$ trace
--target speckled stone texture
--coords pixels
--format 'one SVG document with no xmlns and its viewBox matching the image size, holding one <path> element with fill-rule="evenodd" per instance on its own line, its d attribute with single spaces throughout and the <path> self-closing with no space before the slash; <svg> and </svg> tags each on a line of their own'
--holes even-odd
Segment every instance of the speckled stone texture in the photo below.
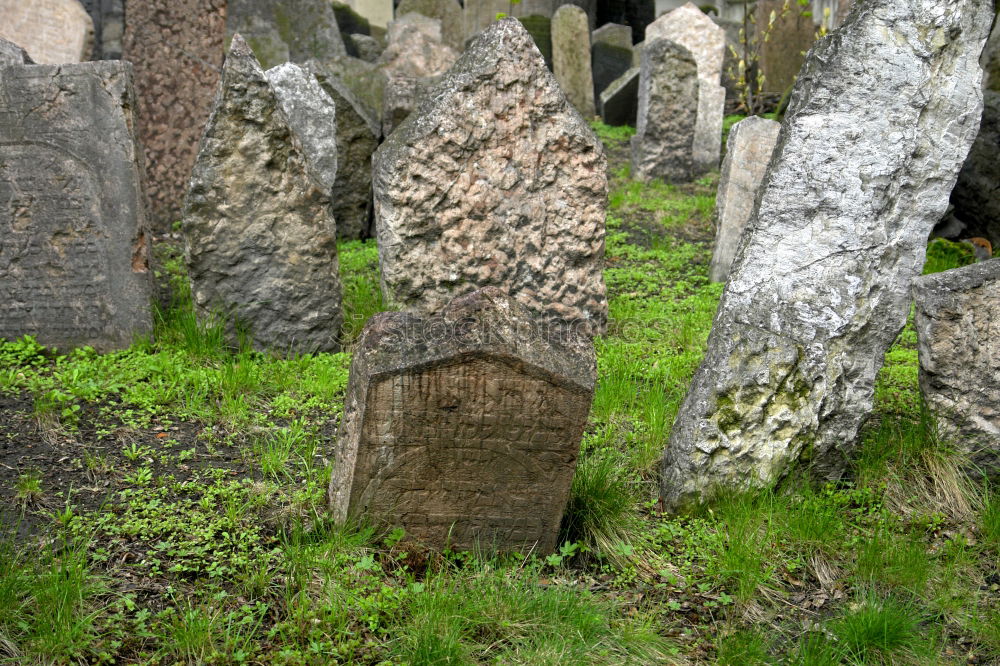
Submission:
<svg viewBox="0 0 1000 666">
<path fill-rule="evenodd" d="M 186 258 L 197 315 L 204 320 L 221 314 L 228 318 L 230 335 L 235 333 L 233 320 L 246 329 L 255 348 L 294 353 L 337 350 L 342 317 L 334 221 L 330 212 L 329 190 L 314 180 L 300 141 L 295 135 L 277 97 L 247 44 L 236 34 L 226 60 L 218 97 L 201 145 L 184 208 L 183 225 Z"/>
<path fill-rule="evenodd" d="M 238 33 L 245 39 L 264 68 L 271 68 L 286 62 L 304 63 L 312 59 L 324 60 L 346 55 L 346 50 L 330 0 L 227 0 L 227 37 Z"/>
<path fill-rule="evenodd" d="M 474 549 L 546 553 L 554 551 L 595 386 L 596 366 L 592 342 L 582 339 L 549 340 L 528 311 L 493 287 L 459 297 L 433 318 L 423 319 L 408 313 L 380 313 L 369 320 L 354 354 L 329 493 L 331 511 L 338 522 L 357 516 L 381 525 L 405 528 L 407 538 L 433 548 Z"/>
<path fill-rule="evenodd" d="M 441 75 L 453 65 L 458 57 L 458 52 L 442 43 L 441 21 L 414 13 L 410 13 L 396 19 L 390 23 L 388 31 L 388 45 L 379 60 L 383 72 L 391 78 L 401 78 L 408 77 L 423 78 Z"/>
<path fill-rule="evenodd" d="M 913 286 L 920 369 L 920 387 L 927 406 L 936 418 L 937 432 L 950 445 L 967 455 L 973 472 L 983 474 L 995 480 L 1000 479 L 1000 259 L 988 261 L 917 278 Z"/>
<path fill-rule="evenodd" d="M 607 303 L 602 275 L 607 197 L 606 157 L 600 142 L 563 95 L 528 34 L 515 18 L 496 22 L 476 38 L 456 65 L 425 97 L 421 107 L 381 145 L 374 158 L 375 211 L 384 297 L 389 303 L 426 313 L 435 311 L 454 297 L 483 286 L 503 287 L 537 317 L 553 319 L 595 333 L 606 329 Z"/>
<path fill-rule="evenodd" d="M 595 115 L 594 86 L 591 57 L 590 37 L 587 14 L 581 8 L 571 5 L 564 5 L 557 10 L 552 19 L 551 28 L 553 71 L 556 79 L 571 103 L 584 117 L 589 119 Z"/>
<path fill-rule="evenodd" d="M 0 37 L 21 45 L 35 62 L 42 64 L 56 64 L 75 63 L 88 60 L 92 52 L 94 33 L 93 21 L 79 0 L 0 0 Z"/>
<path fill-rule="evenodd" d="M 397 18 L 412 12 L 441 21 L 441 31 L 443 43 L 459 53 L 464 50 L 465 43 L 463 21 L 463 9 L 457 0 L 401 0 L 395 11 Z"/>
<path fill-rule="evenodd" d="M 137 336 L 151 333 L 151 273 L 149 269 L 149 235 L 145 218 L 141 147 L 135 134 L 135 101 L 131 64 L 122 60 L 60 65 L 13 65 L 0 67 L 0 338 L 13 340 L 30 334 L 43 344 L 63 348 L 87 345 L 103 352 L 129 347 Z"/>
<path fill-rule="evenodd" d="M 664 39 L 657 39 L 644 45 L 638 85 L 638 104 L 636 133 L 631 139 L 631 177 L 647 182 L 656 179 L 672 182 L 688 182 L 694 173 L 693 146 L 697 117 L 699 83 L 696 63 L 690 51 L 674 42 Z"/>
<path fill-rule="evenodd" d="M 911 304 L 910 288 L 923 266 L 927 236 L 947 207 L 949 193 L 976 133 L 982 100 L 978 57 L 990 25 L 993 4 L 988 0 L 870 0 L 856 5 L 843 26 L 813 47 L 795 87 L 771 163 L 716 314 L 706 354 L 678 414 L 663 460 L 661 491 L 666 507 L 678 507 L 710 496 L 716 487 L 763 487 L 778 479 L 806 452 L 820 474 L 838 477 L 872 404 L 875 377 L 886 351 L 904 324 Z"/>
<path fill-rule="evenodd" d="M 753 211 L 756 194 L 762 183 L 776 143 L 780 127 L 778 122 L 753 115 L 733 125 L 728 135 L 726 156 L 723 161 L 716 201 L 716 217 L 717 233 L 709 275 L 712 282 L 726 282 L 743 231 Z"/>
</svg>

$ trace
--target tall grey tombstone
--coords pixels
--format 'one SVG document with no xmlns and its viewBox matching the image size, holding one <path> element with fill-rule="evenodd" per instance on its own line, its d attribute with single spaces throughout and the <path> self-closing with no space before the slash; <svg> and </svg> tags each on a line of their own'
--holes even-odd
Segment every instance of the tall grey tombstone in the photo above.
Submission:
<svg viewBox="0 0 1000 666">
<path fill-rule="evenodd" d="M 314 63 L 309 67 L 324 90 L 334 101 L 336 108 L 336 122 L 338 163 L 337 178 L 332 190 L 332 205 L 337 227 L 337 237 L 341 240 L 356 240 L 370 237 L 373 232 L 371 225 L 372 216 L 371 195 L 371 158 L 378 145 L 380 134 L 378 122 L 369 111 L 339 79 Z"/>
<path fill-rule="evenodd" d="M 632 30 L 630 26 L 608 23 L 595 30 L 592 35 L 592 64 L 595 99 L 600 97 L 601 93 L 612 83 L 628 71 L 632 66 Z"/>
<path fill-rule="evenodd" d="M 367 324 L 354 354 L 329 493 L 331 512 L 338 522 L 354 517 L 405 529 L 407 537 L 433 548 L 474 549 L 546 553 L 554 551 L 595 387 L 596 367 L 592 342 L 578 339 L 551 340 L 526 309 L 493 287 L 459 297 L 431 319 L 398 312 L 376 314 Z"/>
<path fill-rule="evenodd" d="M 325 60 L 346 55 L 346 49 L 338 27 L 335 14 L 329 0 L 228 0 L 227 11 L 227 35 L 230 39 L 237 32 L 245 39 L 264 68 L 271 68 L 286 62 L 304 63 L 312 59 Z"/>
<path fill-rule="evenodd" d="M 202 141 L 183 210 L 184 249 L 198 318 L 227 317 L 231 334 L 242 325 L 255 348 L 299 352 L 336 351 L 342 317 L 334 219 L 330 211 L 330 190 L 306 155 L 305 141 L 293 129 L 302 122 L 291 119 L 246 42 L 237 33 L 225 61 L 219 93 Z M 310 102 L 297 105 L 300 112 L 320 103 Z"/>
<path fill-rule="evenodd" d="M 639 67 L 632 67 L 621 76 L 606 87 L 599 97 L 599 112 L 604 123 L 615 126 L 636 124 L 640 75 L 641 71 Z"/>
<path fill-rule="evenodd" d="M 692 147 L 696 128 L 699 84 L 696 61 L 689 50 L 669 40 L 660 38 L 645 44 L 639 79 L 637 130 L 631 141 L 631 177 L 644 181 L 660 179 L 670 182 L 685 182 L 692 178 L 694 167 Z"/>
<path fill-rule="evenodd" d="M 697 172 L 702 172 L 718 167 L 721 150 L 721 137 L 725 98 L 725 90 L 721 85 L 721 75 L 726 46 L 726 32 L 690 1 L 682 6 L 661 16 L 646 28 L 646 43 L 659 38 L 671 40 L 691 51 L 698 66 L 699 96 L 697 107 L 697 122 L 692 146 L 694 167 Z"/>
<path fill-rule="evenodd" d="M 723 161 L 716 203 L 717 236 L 709 273 L 710 281 L 725 283 L 743 231 L 752 214 L 756 194 L 762 182 L 776 144 L 780 127 L 778 122 L 753 115 L 733 125 L 728 135 L 726 155 Z"/>
<path fill-rule="evenodd" d="M 551 32 L 553 55 L 553 72 L 557 81 L 575 108 L 586 118 L 592 118 L 595 114 L 594 91 L 588 18 L 583 9 L 573 5 L 563 5 L 554 14 L 551 25 Z"/>
<path fill-rule="evenodd" d="M 373 159 L 375 213 L 384 298 L 388 303 L 425 313 L 434 312 L 457 295 L 485 286 L 501 287 L 538 317 L 588 333 L 603 332 L 607 321 L 607 302 L 602 275 L 607 187 L 606 158 L 600 142 L 562 93 L 528 34 L 516 19 L 505 19 L 490 26 L 476 38 L 453 68 L 426 94 L 417 110 L 381 144 Z"/>
<path fill-rule="evenodd" d="M 1000 326 L 1000 259 L 983 262 L 917 278 L 913 285 L 920 371 L 919 380 L 925 403 L 936 420 L 938 434 L 950 445 L 967 455 L 973 471 L 1000 480 L 1000 337 L 996 334 Z"/>
<path fill-rule="evenodd" d="M 464 49 L 465 40 L 462 9 L 457 0 L 401 0 L 395 11 L 396 17 L 401 17 L 409 13 L 415 13 L 441 21 L 441 33 L 443 43 L 459 53 Z"/>
<path fill-rule="evenodd" d="M 151 277 L 149 269 L 149 237 L 144 209 L 142 153 L 135 134 L 137 101 L 132 84 L 132 65 L 122 60 L 60 65 L 0 65 L 0 218 L 4 227 L 0 244 L 0 338 L 14 339 L 30 334 L 43 344 L 64 347 L 88 345 L 102 352 L 128 347 L 136 336 L 151 332 Z"/>
<path fill-rule="evenodd" d="M 674 507 L 709 497 L 716 487 L 756 487 L 775 482 L 807 451 L 821 473 L 838 476 L 872 404 L 875 377 L 886 351 L 905 323 L 911 302 L 910 287 L 922 270 L 927 236 L 948 205 L 948 194 L 976 133 L 982 98 L 978 59 L 992 15 L 991 0 L 960 0 L 943 5 L 935 0 L 869 0 L 855 5 L 842 28 L 821 40 L 812 50 L 797 81 L 771 163 L 716 314 L 706 354 L 678 414 L 663 460 L 661 490 L 666 505 Z"/>
</svg>

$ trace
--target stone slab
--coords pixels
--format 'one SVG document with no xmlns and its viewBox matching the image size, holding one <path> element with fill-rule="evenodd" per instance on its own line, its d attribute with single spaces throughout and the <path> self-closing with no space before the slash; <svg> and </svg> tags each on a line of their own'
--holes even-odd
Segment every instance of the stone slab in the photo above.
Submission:
<svg viewBox="0 0 1000 666">
<path fill-rule="evenodd" d="M 589 119 L 595 115 L 594 91 L 594 79 L 592 70 L 590 38 L 587 13 L 580 8 L 572 5 L 564 5 L 555 12 L 551 26 L 553 57 L 553 73 L 570 102 L 584 117 Z"/>
<path fill-rule="evenodd" d="M 640 68 L 632 67 L 624 74 L 608 86 L 601 94 L 599 100 L 600 112 L 602 119 L 606 124 L 615 126 L 628 125 L 635 125 L 637 121 L 638 97 L 640 74 Z"/>
<path fill-rule="evenodd" d="M 94 25 L 85 8 L 76 0 L 0 0 L 0 37 L 15 43 L 25 49 L 33 61 L 40 64 L 78 63 L 89 59 L 93 48 Z"/>
<path fill-rule="evenodd" d="M 625 48 L 612 44 L 595 41 L 592 47 L 592 64 L 595 98 L 599 98 L 601 93 L 612 83 L 632 68 L 633 53 L 631 47 Z"/>
<path fill-rule="evenodd" d="M 393 0 L 347 0 L 347 4 L 360 15 L 368 19 L 372 26 L 376 26 L 380 28 L 386 28 L 388 24 L 393 18 Z"/>
<path fill-rule="evenodd" d="M 227 15 L 227 36 L 230 40 L 234 34 L 239 33 L 249 44 L 258 60 L 266 70 L 286 62 L 305 63 L 312 59 L 323 60 L 346 55 L 346 50 L 331 3 L 327 0 L 228 0 Z"/>
<path fill-rule="evenodd" d="M 395 11 L 395 17 L 401 17 L 408 13 L 414 12 L 441 22 L 441 34 L 443 43 L 459 53 L 464 49 L 465 42 L 462 7 L 457 0 L 401 0 Z"/>
<path fill-rule="evenodd" d="M 5 39 L 0 38 L 0 66 L 34 64 L 30 57 L 25 50 L 18 45 Z"/>
<path fill-rule="evenodd" d="M 458 51 L 442 43 L 442 21 L 414 13 L 410 13 L 401 16 L 390 23 L 388 31 L 388 45 L 379 60 L 382 71 L 390 78 L 408 77 L 415 78 L 423 78 L 441 75 L 451 67 L 458 58 Z"/>
</svg>

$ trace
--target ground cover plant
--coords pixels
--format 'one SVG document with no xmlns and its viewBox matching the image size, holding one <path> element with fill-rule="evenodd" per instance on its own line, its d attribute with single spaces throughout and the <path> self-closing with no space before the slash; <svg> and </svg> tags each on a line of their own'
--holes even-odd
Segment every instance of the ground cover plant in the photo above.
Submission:
<svg viewBox="0 0 1000 666">
<path fill-rule="evenodd" d="M 634 183 L 627 172 L 627 129 L 596 126 L 610 156 L 612 178 L 605 277 L 610 295 L 610 331 L 597 341 L 599 382 L 557 554 L 427 553 L 398 530 L 385 533 L 363 524 L 337 526 L 326 520 L 324 497 L 350 360 L 350 346 L 368 317 L 382 309 L 374 243 L 341 244 L 347 352 L 286 358 L 223 345 L 222 330 L 200 326 L 193 318 L 178 248 L 160 244 L 160 278 L 172 294 L 158 311 L 156 335 L 114 354 L 46 349 L 28 338 L 0 343 L 0 662 L 16 664 L 559 664 L 656 663 L 789 664 L 994 663 L 1000 659 L 1000 493 L 965 474 L 962 459 L 937 435 L 918 398 L 915 333 L 909 325 L 889 352 L 876 389 L 876 410 L 864 430 L 850 476 L 835 484 L 817 481 L 802 467 L 769 491 L 727 495 L 689 516 L 661 515 L 656 500 L 656 469 L 670 426 L 702 353 L 722 287 L 708 282 L 716 175 L 682 186 Z M 972 261 L 970 248 L 937 240 L 929 248 L 928 270 L 941 270 Z"/>
</svg>

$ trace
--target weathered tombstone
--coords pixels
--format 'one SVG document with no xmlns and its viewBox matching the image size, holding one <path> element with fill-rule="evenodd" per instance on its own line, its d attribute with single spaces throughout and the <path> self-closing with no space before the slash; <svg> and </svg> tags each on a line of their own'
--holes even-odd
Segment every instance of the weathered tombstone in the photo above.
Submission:
<svg viewBox="0 0 1000 666">
<path fill-rule="evenodd" d="M 312 59 L 323 60 L 347 55 L 332 6 L 328 0 L 228 0 L 227 17 L 227 35 L 241 34 L 252 49 L 257 59 L 265 69 L 287 62 L 304 63 Z"/>
<path fill-rule="evenodd" d="M 25 50 L 18 45 L 0 37 L 0 66 L 15 65 L 34 64 L 30 57 Z"/>
<path fill-rule="evenodd" d="M 536 46 L 542 54 L 548 68 L 552 70 L 552 49 L 551 26 L 551 18 L 540 15 L 528 15 L 530 16 L 518 17 L 519 20 L 531 36 Z"/>
<path fill-rule="evenodd" d="M 516 19 L 503 19 L 479 34 L 456 64 L 425 97 L 415 113 L 382 144 L 373 159 L 375 211 L 384 297 L 388 302 L 427 313 L 435 311 L 457 295 L 479 287 L 497 286 L 506 290 L 537 317 L 577 326 L 587 333 L 602 332 L 606 327 L 607 305 L 602 275 L 607 184 L 606 159 L 600 142 L 563 95 L 528 34 Z"/>
<path fill-rule="evenodd" d="M 707 15 L 688 1 L 682 6 L 661 16 L 646 28 L 646 44 L 657 38 L 668 39 L 688 49 L 692 54 L 697 64 L 699 83 L 696 126 L 692 145 L 694 168 L 696 172 L 702 172 L 718 167 L 721 149 L 721 137 L 725 97 L 725 90 L 721 85 L 721 74 L 726 46 L 726 35 L 724 29 L 715 24 Z"/>
<path fill-rule="evenodd" d="M 396 77 L 389 80 L 386 86 L 381 128 L 382 137 L 388 137 L 404 122 L 417 107 L 421 98 L 426 94 L 429 88 L 437 79 L 427 79 L 415 77 Z"/>
<path fill-rule="evenodd" d="M 410 13 L 396 19 L 389 24 L 388 35 L 388 44 L 379 61 L 385 74 L 391 78 L 404 77 L 415 77 L 420 78 L 441 75 L 450 68 L 458 58 L 458 52 L 442 43 L 441 21 L 415 13 Z"/>
<path fill-rule="evenodd" d="M 400 17 L 412 12 L 441 21 L 441 33 L 443 43 L 459 53 L 463 50 L 465 41 L 462 9 L 457 0 L 401 0 L 395 11 L 396 16 Z"/>
<path fill-rule="evenodd" d="M 717 487 L 755 487 L 775 482 L 807 451 L 818 471 L 836 477 L 871 406 L 875 379 L 885 352 L 907 320 L 912 282 L 922 269 L 927 236 L 946 209 L 948 195 L 975 134 L 981 102 L 979 52 L 986 37 L 993 4 L 988 0 L 963 0 L 943 6 L 931 0 L 868 0 L 855 6 L 842 28 L 813 47 L 793 92 L 777 146 L 722 297 L 704 357 L 675 422 L 663 461 L 661 491 L 666 505 L 674 507 L 709 497 Z M 886 39 L 884 35 L 908 35 L 907 39 Z"/>
<path fill-rule="evenodd" d="M 358 13 L 349 5 L 342 2 L 333 1 L 331 4 L 341 35 L 348 35 L 357 34 L 370 37 L 372 32 L 369 20 Z M 357 57 L 357 54 L 349 54 Z"/>
<path fill-rule="evenodd" d="M 78 63 L 89 59 L 93 44 L 93 23 L 85 8 L 76 0 L 0 0 L 0 37 L 13 42 L 24 48 L 35 63 L 46 64 Z"/>
<path fill-rule="evenodd" d="M 150 221 L 156 230 L 165 231 L 180 218 L 181 207 L 198 149 L 198 144 L 211 110 L 219 80 L 224 51 L 226 0 L 172 0 L 168 2 L 129 2 L 125 19 L 124 58 L 134 64 L 136 92 L 141 104 L 138 132 L 146 157 Z"/>
<path fill-rule="evenodd" d="M 600 114 L 604 123 L 610 125 L 635 125 L 637 121 L 637 114 L 640 68 L 634 66 L 604 89 L 599 98 Z"/>
<path fill-rule="evenodd" d="M 375 38 L 368 35 L 353 33 L 348 35 L 345 45 L 350 45 L 349 52 L 353 51 L 350 55 L 365 61 L 373 63 L 377 62 L 383 53 L 384 49 Z"/>
<path fill-rule="evenodd" d="M 803 14 L 803 9 L 792 2 L 787 10 L 782 12 L 783 0 L 760 0 L 757 5 L 755 23 L 759 32 L 766 30 L 770 34 L 766 40 L 762 39 L 760 45 L 759 66 L 764 74 L 763 85 L 765 92 L 782 93 L 792 86 L 805 60 L 805 54 L 816 40 L 817 28 L 811 16 Z M 769 18 L 773 11 L 777 18 L 774 24 L 768 29 Z"/>
<path fill-rule="evenodd" d="M 594 31 L 592 38 L 592 64 L 595 98 L 599 98 L 601 93 L 613 82 L 619 78 L 631 68 L 633 56 L 631 38 L 631 27 L 615 24 L 607 24 Z"/>
<path fill-rule="evenodd" d="M 236 34 L 225 62 L 219 96 L 202 140 L 184 209 L 185 252 L 196 310 L 202 319 L 226 316 L 232 332 L 244 326 L 255 348 L 303 352 L 336 350 L 341 321 L 340 292 L 334 222 L 330 210 L 329 190 L 315 180 L 309 163 L 277 97 L 246 42 Z"/>
<path fill-rule="evenodd" d="M 337 237 L 341 240 L 353 240 L 367 238 L 372 235 L 371 176 L 371 158 L 378 145 L 380 134 L 378 123 L 368 110 L 338 78 L 327 74 L 324 70 L 313 67 L 312 70 L 323 89 L 333 100 L 336 106 L 338 166 L 337 178 L 332 191 L 332 207 L 337 226 Z"/>
<path fill-rule="evenodd" d="M 691 179 L 694 167 L 692 147 L 696 129 L 699 85 L 697 65 L 691 52 L 684 47 L 666 39 L 659 38 L 645 44 L 639 80 L 637 130 L 631 141 L 631 157 L 632 177 L 645 181 L 660 179 L 670 182 L 684 182 Z"/>
<path fill-rule="evenodd" d="M 335 77 L 345 85 L 354 95 L 357 100 L 367 109 L 374 118 L 381 118 L 383 114 L 385 91 L 389 79 L 378 64 L 347 56 L 321 61 L 310 61 L 310 65 L 315 69 L 320 68 L 325 74 Z"/>
<path fill-rule="evenodd" d="M 951 445 L 967 455 L 975 470 L 994 479 L 1000 478 L 1000 336 L 996 335 L 1000 313 L 1000 259 L 983 262 L 917 278 L 913 285 L 920 370 L 920 387 L 926 405 L 935 417 L 938 434 Z"/>
<path fill-rule="evenodd" d="M 102 352 L 128 347 L 136 336 L 151 332 L 151 278 L 149 268 L 149 234 L 146 226 L 142 185 L 142 152 L 134 132 L 136 102 L 129 63 L 120 60 L 81 64 L 4 66 L 0 78 L 0 218 L 5 226 L 0 251 L 0 338 L 14 339 L 30 334 L 43 344 L 64 347 L 88 345 Z"/>
<path fill-rule="evenodd" d="M 726 282 L 743 230 L 753 211 L 755 196 L 763 179 L 777 141 L 780 123 L 753 115 L 733 125 L 728 136 L 726 153 L 722 166 L 717 198 L 716 211 L 717 235 L 709 275 L 712 282 Z"/>
<path fill-rule="evenodd" d="M 564 5 L 555 12 L 552 20 L 551 29 L 553 56 L 553 73 L 571 103 L 584 117 L 589 119 L 595 115 L 594 92 L 594 81 L 592 72 L 590 40 L 587 15 L 581 8 L 571 5 Z"/>
<path fill-rule="evenodd" d="M 968 234 L 985 237 L 995 246 L 1000 247 L 1000 158 L 1000 92 L 985 90 L 984 95 L 984 107 L 978 135 L 965 161 L 951 195 L 951 203 L 954 207 L 954 214 L 965 226 Z"/>
<path fill-rule="evenodd" d="M 434 548 L 473 549 L 546 553 L 554 550 L 592 400 L 596 374 L 593 348 L 589 340 L 550 340 L 525 308 L 492 287 L 456 299 L 433 318 L 423 319 L 407 313 L 381 313 L 370 319 L 355 350 L 329 494 L 333 517 L 340 522 L 356 516 L 404 529 L 408 538 Z"/>
</svg>

